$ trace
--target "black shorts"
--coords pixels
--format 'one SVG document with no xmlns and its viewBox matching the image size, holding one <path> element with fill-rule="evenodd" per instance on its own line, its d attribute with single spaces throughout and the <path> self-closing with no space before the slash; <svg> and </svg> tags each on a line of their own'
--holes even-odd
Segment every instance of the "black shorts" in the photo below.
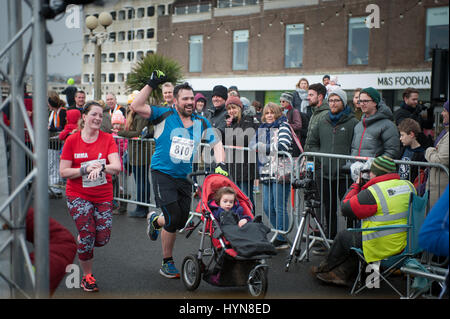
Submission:
<svg viewBox="0 0 450 319">
<path fill-rule="evenodd" d="M 152 170 L 152 181 L 155 197 L 156 204 L 163 212 L 166 222 L 164 229 L 170 232 L 174 232 L 178 229 L 182 229 L 184 226 L 189 216 L 192 196 L 192 185 L 185 179 L 174 178 L 171 176 L 155 170 Z"/>
<path fill-rule="evenodd" d="M 174 202 L 181 202 L 185 203 L 188 202 L 190 207 L 192 196 L 192 185 L 185 179 L 175 178 L 171 176 L 156 170 L 152 170 L 151 172 L 153 188 L 157 207 L 165 206 Z"/>
</svg>

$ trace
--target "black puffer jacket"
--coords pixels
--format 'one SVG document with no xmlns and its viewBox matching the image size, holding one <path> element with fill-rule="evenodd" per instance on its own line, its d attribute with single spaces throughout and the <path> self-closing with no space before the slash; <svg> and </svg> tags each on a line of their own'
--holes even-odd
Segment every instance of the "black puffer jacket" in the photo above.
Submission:
<svg viewBox="0 0 450 319">
<path fill-rule="evenodd" d="M 225 146 L 226 156 L 231 179 L 236 182 L 239 181 L 243 181 L 254 180 L 256 178 L 256 156 L 254 152 L 251 152 L 240 149 L 229 148 L 226 146 L 239 146 L 248 147 L 250 142 L 258 129 L 258 123 L 253 120 L 253 117 L 249 116 L 243 116 L 239 122 L 233 121 L 230 127 L 225 128 L 225 133 L 223 137 L 223 142 Z"/>
</svg>

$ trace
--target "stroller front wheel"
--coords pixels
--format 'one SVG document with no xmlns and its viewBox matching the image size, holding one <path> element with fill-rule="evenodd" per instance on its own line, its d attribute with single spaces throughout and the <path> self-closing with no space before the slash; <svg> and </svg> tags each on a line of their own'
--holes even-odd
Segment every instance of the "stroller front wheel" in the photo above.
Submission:
<svg viewBox="0 0 450 319">
<path fill-rule="evenodd" d="M 183 283 L 188 291 L 192 291 L 198 288 L 201 280 L 201 270 L 200 263 L 196 256 L 192 255 L 189 255 L 184 258 L 182 265 L 182 279 Z"/>
<path fill-rule="evenodd" d="M 264 298 L 267 291 L 268 284 L 268 280 L 267 275 L 266 266 L 258 265 L 250 271 L 248 278 L 247 285 L 248 291 L 251 296 L 255 298 Z"/>
</svg>

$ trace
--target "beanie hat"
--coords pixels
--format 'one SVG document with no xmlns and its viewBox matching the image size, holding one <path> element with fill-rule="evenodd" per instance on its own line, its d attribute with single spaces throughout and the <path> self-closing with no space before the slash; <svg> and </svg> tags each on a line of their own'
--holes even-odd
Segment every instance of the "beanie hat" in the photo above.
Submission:
<svg viewBox="0 0 450 319">
<path fill-rule="evenodd" d="M 393 159 L 387 156 L 379 156 L 374 159 L 370 167 L 370 171 L 377 176 L 378 176 L 391 173 L 396 173 L 397 171 L 396 165 L 393 160 Z"/>
<path fill-rule="evenodd" d="M 292 93 L 288 92 L 285 92 L 281 94 L 280 99 L 280 100 L 284 100 L 288 102 L 291 106 L 293 102 L 293 97 Z"/>
<path fill-rule="evenodd" d="M 226 87 L 221 85 L 218 85 L 214 87 L 212 93 L 212 97 L 217 96 L 221 97 L 226 101 L 228 97 L 228 91 Z"/>
<path fill-rule="evenodd" d="M 370 96 L 377 105 L 378 105 L 381 99 L 381 97 L 378 91 L 372 87 L 368 87 L 361 90 L 360 93 L 365 93 Z"/>
<path fill-rule="evenodd" d="M 248 108 L 250 105 L 250 101 L 245 97 L 241 97 L 240 99 L 242 103 L 244 108 Z"/>
<path fill-rule="evenodd" d="M 125 124 L 125 118 L 121 111 L 119 110 L 118 110 L 114 112 L 111 117 L 111 124 Z"/>
<path fill-rule="evenodd" d="M 196 105 L 197 101 L 202 100 L 204 100 L 202 101 L 206 104 L 207 101 L 205 97 L 202 93 L 197 93 L 194 97 L 194 102 Z"/>
<path fill-rule="evenodd" d="M 340 98 L 343 103 L 344 107 L 347 105 L 347 95 L 345 91 L 338 87 L 334 87 L 328 94 L 327 102 L 332 94 L 336 95 Z"/>
<path fill-rule="evenodd" d="M 227 105 L 232 104 L 238 105 L 242 110 L 243 106 L 243 105 L 239 97 L 235 96 L 231 96 L 229 97 L 228 97 L 225 103 L 225 106 L 229 106 Z"/>
</svg>

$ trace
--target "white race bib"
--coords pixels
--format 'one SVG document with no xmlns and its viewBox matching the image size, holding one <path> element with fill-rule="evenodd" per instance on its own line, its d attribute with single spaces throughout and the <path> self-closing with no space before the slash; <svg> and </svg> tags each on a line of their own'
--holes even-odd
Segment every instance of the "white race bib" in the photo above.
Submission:
<svg viewBox="0 0 450 319">
<path fill-rule="evenodd" d="M 172 139 L 172 141 L 170 149 L 170 156 L 175 159 L 183 161 L 190 161 L 191 158 L 193 153 L 194 146 L 194 142 L 193 140 L 175 136 Z"/>
<path fill-rule="evenodd" d="M 88 175 L 83 175 L 82 178 L 82 186 L 85 188 L 93 187 L 105 184 L 107 183 L 106 174 L 105 172 L 101 172 L 99 176 L 96 180 L 90 180 L 88 179 Z M 97 162 L 101 164 L 105 164 L 106 166 L 106 159 L 101 159 L 97 160 L 94 160 L 86 162 L 81 163 L 81 167 L 86 167 L 91 164 Z"/>
</svg>

